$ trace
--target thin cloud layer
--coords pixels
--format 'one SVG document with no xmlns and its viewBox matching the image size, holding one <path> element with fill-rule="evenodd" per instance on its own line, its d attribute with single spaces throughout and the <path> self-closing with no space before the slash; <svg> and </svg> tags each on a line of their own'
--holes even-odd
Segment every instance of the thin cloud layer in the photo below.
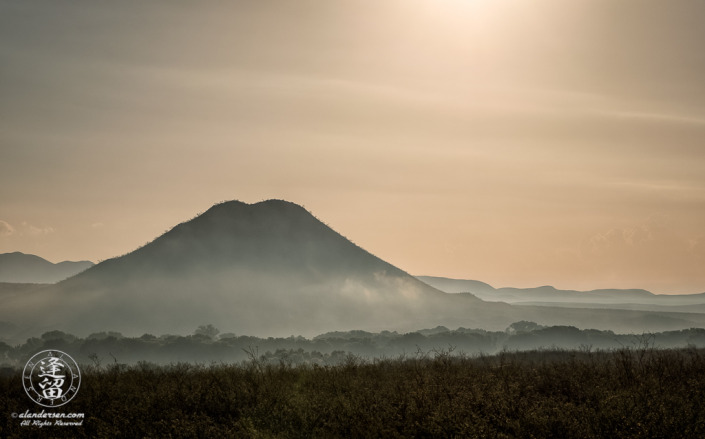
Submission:
<svg viewBox="0 0 705 439">
<path fill-rule="evenodd" d="M 15 229 L 8 223 L 4 221 L 0 220 L 0 237 L 13 235 L 15 233 Z"/>
</svg>

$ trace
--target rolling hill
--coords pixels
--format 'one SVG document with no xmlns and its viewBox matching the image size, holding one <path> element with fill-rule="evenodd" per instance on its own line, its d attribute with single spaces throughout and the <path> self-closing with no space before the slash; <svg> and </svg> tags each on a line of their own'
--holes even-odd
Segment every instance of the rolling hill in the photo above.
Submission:
<svg viewBox="0 0 705 439">
<path fill-rule="evenodd" d="M 493 302 L 502 302 L 520 305 L 535 305 L 544 306 L 608 308 L 665 311 L 705 312 L 705 293 L 698 294 L 680 295 L 654 294 L 648 291 L 640 289 L 602 289 L 586 291 L 566 290 L 557 289 L 551 286 L 545 286 L 534 288 L 495 288 L 485 283 L 473 280 L 454 279 L 428 276 L 418 276 L 418 279 L 447 293 L 472 293 L 483 300 Z"/>
<path fill-rule="evenodd" d="M 38 256 L 18 252 L 0 254 L 0 282 L 7 283 L 55 283 L 77 274 L 95 265 L 89 261 L 77 261 L 79 262 L 66 261 L 55 264 Z"/>
</svg>

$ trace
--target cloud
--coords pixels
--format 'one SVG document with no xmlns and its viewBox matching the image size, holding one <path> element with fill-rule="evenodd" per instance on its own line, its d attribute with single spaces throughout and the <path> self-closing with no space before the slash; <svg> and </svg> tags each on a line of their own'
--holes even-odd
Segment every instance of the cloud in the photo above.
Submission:
<svg viewBox="0 0 705 439">
<path fill-rule="evenodd" d="M 645 225 L 622 228 L 614 228 L 605 232 L 597 233 L 582 243 L 581 250 L 582 256 L 595 256 L 602 257 L 609 253 L 628 251 L 635 248 L 645 246 L 654 239 L 654 233 L 649 227 Z"/>
<path fill-rule="evenodd" d="M 50 234 L 55 232 L 54 228 L 50 227 L 38 227 L 30 224 L 26 222 L 21 222 L 22 229 L 21 234 L 31 236 L 41 236 Z"/>
<path fill-rule="evenodd" d="M 702 286 L 705 281 L 702 271 L 702 266 L 705 256 L 705 238 L 699 230 L 689 229 L 679 222 L 671 219 L 667 216 L 653 216 L 643 223 L 611 228 L 586 238 L 580 245 L 577 257 L 573 262 L 581 270 L 583 275 L 595 279 L 601 279 L 605 288 L 643 286 L 658 292 L 674 293 L 679 292 L 702 292 Z"/>
<path fill-rule="evenodd" d="M 2 220 L 0 220 L 0 237 L 13 235 L 15 233 L 15 229 L 8 223 Z"/>
<path fill-rule="evenodd" d="M 598 233 L 583 241 L 579 252 L 585 257 L 606 257 L 610 255 L 643 255 L 643 252 L 651 252 L 663 254 L 686 253 L 689 246 L 693 246 L 694 241 L 683 235 L 672 222 L 671 217 L 656 214 L 649 217 L 647 221 L 643 223 L 617 228 L 613 228 L 604 232 Z"/>
</svg>

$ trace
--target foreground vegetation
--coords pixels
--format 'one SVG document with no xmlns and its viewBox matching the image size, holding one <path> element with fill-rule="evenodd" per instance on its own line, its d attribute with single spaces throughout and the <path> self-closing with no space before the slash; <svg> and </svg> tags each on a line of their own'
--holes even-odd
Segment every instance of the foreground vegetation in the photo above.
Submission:
<svg viewBox="0 0 705 439">
<path fill-rule="evenodd" d="M 24 393 L 19 372 L 4 371 L 0 379 L 0 437 L 243 437 L 247 438 L 366 437 L 505 437 L 534 438 L 705 437 L 705 350 L 697 349 L 658 350 L 646 346 L 615 351 L 534 351 L 471 357 L 456 355 L 449 349 L 396 358 L 366 361 L 349 354 L 341 364 L 333 366 L 270 364 L 250 351 L 250 361 L 235 365 L 195 365 L 186 363 L 164 366 L 141 363 L 131 366 L 116 364 L 84 367 L 83 380 L 77 398 L 54 412 L 82 412 L 86 415 L 82 427 L 23 427 L 9 414 L 40 410 Z"/>
</svg>

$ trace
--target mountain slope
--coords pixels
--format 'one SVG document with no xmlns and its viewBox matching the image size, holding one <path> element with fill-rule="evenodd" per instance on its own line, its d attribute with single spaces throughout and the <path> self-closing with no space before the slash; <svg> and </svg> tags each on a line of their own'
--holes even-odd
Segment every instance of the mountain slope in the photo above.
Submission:
<svg viewBox="0 0 705 439">
<path fill-rule="evenodd" d="M 11 283 L 54 283 L 65 279 L 83 271 L 93 266 L 93 263 L 89 261 L 82 261 L 76 262 L 66 261 L 54 264 L 38 256 L 18 252 L 10 253 L 0 254 L 0 282 Z"/>
</svg>

